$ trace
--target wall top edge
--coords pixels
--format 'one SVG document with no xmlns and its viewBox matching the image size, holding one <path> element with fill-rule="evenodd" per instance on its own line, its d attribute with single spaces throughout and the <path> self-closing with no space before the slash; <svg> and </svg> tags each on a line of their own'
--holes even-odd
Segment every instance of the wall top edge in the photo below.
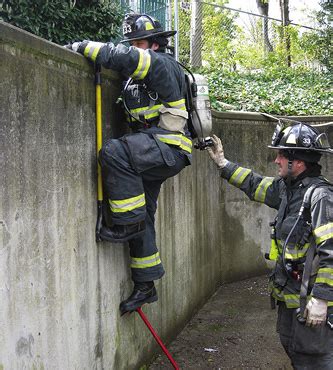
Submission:
<svg viewBox="0 0 333 370">
<path fill-rule="evenodd" d="M 77 53 L 70 51 L 62 46 L 42 38 L 24 30 L 9 24 L 0 20 L 0 44 L 6 44 L 11 45 L 20 49 L 40 56 L 46 58 L 48 57 L 55 60 L 70 64 L 77 68 L 88 72 L 92 72 L 92 66 L 85 57 Z M 106 74 L 110 79 L 119 80 L 120 76 L 114 71 L 103 69 L 103 74 Z"/>
<path fill-rule="evenodd" d="M 248 112 L 232 111 L 220 112 L 216 110 L 212 110 L 212 116 L 219 119 L 240 120 L 265 121 L 269 121 L 274 122 L 274 119 L 267 117 L 260 113 L 256 112 Z M 327 115 L 305 116 L 285 116 L 271 115 L 277 117 L 293 119 L 297 121 L 306 122 L 328 122 L 333 121 L 333 115 Z"/>
</svg>

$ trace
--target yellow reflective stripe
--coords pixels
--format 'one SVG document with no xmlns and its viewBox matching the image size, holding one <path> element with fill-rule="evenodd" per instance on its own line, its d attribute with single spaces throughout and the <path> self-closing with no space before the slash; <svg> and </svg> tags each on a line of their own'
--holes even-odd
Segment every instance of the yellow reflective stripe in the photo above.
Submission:
<svg viewBox="0 0 333 370">
<path fill-rule="evenodd" d="M 274 298 L 278 299 L 276 300 L 284 301 L 284 299 L 283 292 L 279 289 L 277 287 L 271 286 L 271 291 L 273 294 Z"/>
<path fill-rule="evenodd" d="M 167 144 L 178 146 L 182 149 L 190 153 L 191 153 L 192 149 L 192 141 L 185 136 L 180 134 L 166 134 L 168 135 L 156 134 L 157 138 L 161 141 Z"/>
<path fill-rule="evenodd" d="M 162 108 L 162 104 L 156 104 L 149 108 L 149 106 L 141 107 L 129 110 L 132 112 L 130 113 L 135 113 L 143 111 L 147 111 L 158 110 L 161 106 Z"/>
<path fill-rule="evenodd" d="M 328 285 L 333 286 L 333 268 L 320 268 L 318 271 L 317 277 L 315 283 L 324 283 Z"/>
<path fill-rule="evenodd" d="M 278 246 L 274 239 L 271 240 L 271 245 L 269 255 L 269 259 L 272 260 L 277 260 L 278 255 L 279 253 Z"/>
<path fill-rule="evenodd" d="M 161 264 L 161 261 L 159 256 L 159 252 L 158 252 L 155 254 L 142 258 L 131 257 L 131 262 L 130 267 L 133 268 L 147 268 Z"/>
<path fill-rule="evenodd" d="M 310 245 L 311 244 L 307 243 L 301 248 L 303 249 L 298 249 L 297 245 L 295 248 L 296 249 L 292 249 L 287 246 L 286 249 L 285 257 L 288 259 L 292 260 L 296 260 L 301 258 L 305 256 Z"/>
<path fill-rule="evenodd" d="M 146 204 L 145 199 L 145 194 L 143 193 L 138 196 L 121 200 L 113 200 L 109 199 L 109 201 L 110 207 L 112 212 L 117 213 L 131 211 L 135 209 L 139 208 L 145 205 Z"/>
<path fill-rule="evenodd" d="M 314 230 L 314 234 L 316 238 L 316 243 L 317 245 L 328 239 L 333 238 L 333 223 L 329 223 L 319 227 Z"/>
<path fill-rule="evenodd" d="M 277 243 L 279 252 L 281 255 L 282 251 L 282 247 L 283 247 L 281 243 L 281 240 L 279 239 L 277 239 Z"/>
<path fill-rule="evenodd" d="M 290 308 L 295 308 L 299 307 L 300 304 L 299 299 L 300 299 L 299 295 L 293 294 L 285 294 L 282 289 L 276 288 L 278 287 L 271 286 L 271 291 L 274 298 L 280 301 L 281 301 L 285 302 L 287 307 Z"/>
<path fill-rule="evenodd" d="M 180 100 L 168 102 L 167 103 L 170 107 L 177 108 L 177 109 L 186 110 L 185 101 L 185 99 L 180 99 Z"/>
<path fill-rule="evenodd" d="M 148 106 L 131 109 L 130 108 L 130 113 L 133 115 L 138 117 L 139 113 L 143 113 L 144 117 L 147 119 L 153 118 L 154 117 L 158 117 L 160 114 L 159 109 L 164 105 L 162 104 L 156 104 L 150 107 Z M 168 102 L 169 105 L 174 104 L 172 103 L 178 104 L 177 109 L 186 110 L 185 103 L 185 101 L 186 100 L 182 99 L 178 101 L 174 102 Z M 184 102 L 180 104 L 180 103 L 182 100 Z"/>
<path fill-rule="evenodd" d="M 144 116 L 147 120 L 153 118 L 157 117 L 159 116 L 159 112 L 152 112 L 154 113 L 146 114 Z"/>
<path fill-rule="evenodd" d="M 231 184 L 237 187 L 240 187 L 244 181 L 246 177 L 250 174 L 251 170 L 246 168 L 238 167 L 232 175 L 228 181 Z"/>
<path fill-rule="evenodd" d="M 287 308 L 298 308 L 300 305 L 300 296 L 296 294 L 283 294 L 284 298 Z"/>
<path fill-rule="evenodd" d="M 296 260 L 301 258 L 305 256 L 309 248 L 310 244 L 310 243 L 303 244 L 305 245 L 301 247 L 297 245 L 295 247 L 293 243 L 289 243 L 289 244 L 286 248 L 285 258 L 292 260 Z M 283 243 L 285 243 L 278 239 L 277 241 L 278 249 L 278 250 L 280 254 L 282 253 Z"/>
<path fill-rule="evenodd" d="M 326 278 L 322 277 L 317 277 L 315 283 L 324 283 L 333 287 L 333 279 Z"/>
<path fill-rule="evenodd" d="M 142 49 L 136 48 L 136 49 L 139 53 L 139 60 L 138 65 L 136 69 L 131 76 L 134 79 L 144 79 L 146 76 L 150 67 L 151 61 L 151 57 L 148 51 Z"/>
<path fill-rule="evenodd" d="M 286 304 L 287 308 L 298 308 L 300 305 L 300 295 L 298 294 L 286 294 L 281 290 L 277 287 L 271 286 L 270 289 L 274 298 L 280 301 L 284 301 Z M 328 306 L 331 307 L 333 306 L 333 301 L 328 301 Z M 307 301 L 308 301 L 312 298 L 311 294 L 307 296 Z"/>
<path fill-rule="evenodd" d="M 139 113 L 142 112 L 146 120 L 154 117 L 158 117 L 160 113 L 159 114 L 159 110 L 162 106 L 162 104 L 157 104 L 149 108 L 149 106 L 132 109 L 130 111 L 133 116 L 139 117 Z"/>
<path fill-rule="evenodd" d="M 84 50 L 84 56 L 94 61 L 96 60 L 98 53 L 100 50 L 100 49 L 104 44 L 105 43 L 95 42 L 88 42 L 88 43 Z"/>
<path fill-rule="evenodd" d="M 333 277 L 333 268 L 329 268 L 327 267 L 325 268 L 320 268 L 318 271 L 318 273 L 324 272 L 322 273 L 328 273 L 332 274 Z"/>
<path fill-rule="evenodd" d="M 259 184 L 255 192 L 254 199 L 256 201 L 263 203 L 265 200 L 267 189 L 272 183 L 274 178 L 272 177 L 264 177 L 260 183 Z"/>
</svg>

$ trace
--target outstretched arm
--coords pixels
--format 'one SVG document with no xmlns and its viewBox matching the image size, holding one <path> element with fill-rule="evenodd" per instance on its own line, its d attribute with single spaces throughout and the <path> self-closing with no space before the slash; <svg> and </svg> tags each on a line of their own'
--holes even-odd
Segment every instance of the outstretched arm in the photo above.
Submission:
<svg viewBox="0 0 333 370">
<path fill-rule="evenodd" d="M 156 56 L 148 50 L 145 50 L 134 47 L 128 47 L 122 44 L 116 46 L 112 43 L 104 43 L 85 40 L 81 42 L 74 42 L 73 44 L 67 45 L 65 47 L 81 54 L 93 62 L 100 64 L 106 68 L 112 69 L 121 73 L 126 78 L 130 77 L 136 80 L 142 80 L 149 74 L 153 60 Z"/>
<path fill-rule="evenodd" d="M 214 135 L 213 135 L 212 139 L 214 146 L 206 148 L 210 157 L 219 168 L 221 177 L 225 178 L 229 183 L 237 187 L 244 192 L 251 200 L 266 204 L 267 205 L 272 208 L 278 209 L 280 202 L 280 189 L 282 180 L 279 178 L 268 177 L 257 174 L 250 169 L 242 167 L 226 159 L 221 139 Z"/>
</svg>

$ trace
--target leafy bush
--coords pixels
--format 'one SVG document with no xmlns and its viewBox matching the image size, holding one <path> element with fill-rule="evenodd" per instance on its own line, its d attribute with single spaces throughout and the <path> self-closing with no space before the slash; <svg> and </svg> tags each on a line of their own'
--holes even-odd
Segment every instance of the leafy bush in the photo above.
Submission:
<svg viewBox="0 0 333 370">
<path fill-rule="evenodd" d="M 319 53 L 318 58 L 326 67 L 328 71 L 333 72 L 333 50 L 332 46 L 333 30 L 332 24 L 333 12 L 333 2 L 328 0 L 320 0 L 321 10 L 316 14 L 317 18 L 320 28 L 319 35 L 316 42 L 321 53 Z"/>
<path fill-rule="evenodd" d="M 0 6 L 0 19 L 50 41 L 63 45 L 71 41 L 77 41 L 88 39 L 105 42 L 117 38 L 121 35 L 121 31 L 120 27 L 125 10 L 121 8 L 117 2 L 111 0 L 107 1 L 97 0 L 54 0 L 50 1 L 40 0 L 3 0 Z"/>
<path fill-rule="evenodd" d="M 316 115 L 333 114 L 332 87 L 333 79 L 331 74 L 295 69 L 286 68 L 279 70 L 268 70 L 257 72 L 231 72 L 222 70 L 210 71 L 203 71 L 208 78 L 213 109 L 214 108 L 221 111 L 226 110 L 223 106 L 223 102 L 233 106 L 233 110 L 261 112 L 284 115 Z"/>
</svg>

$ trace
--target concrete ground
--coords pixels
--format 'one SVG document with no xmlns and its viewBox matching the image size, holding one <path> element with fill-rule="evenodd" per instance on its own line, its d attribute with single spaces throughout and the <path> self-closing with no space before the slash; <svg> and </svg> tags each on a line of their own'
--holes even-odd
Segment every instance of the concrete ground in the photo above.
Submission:
<svg viewBox="0 0 333 370">
<path fill-rule="evenodd" d="M 276 311 L 271 310 L 267 285 L 267 276 L 261 276 L 234 283 L 226 284 L 220 287 L 216 293 L 192 319 L 177 338 L 172 343 L 168 345 L 168 349 L 181 369 L 292 369 L 288 358 L 281 347 L 275 328 L 276 318 Z M 165 355 L 161 353 L 148 368 L 152 370 L 173 368 Z"/>
</svg>

